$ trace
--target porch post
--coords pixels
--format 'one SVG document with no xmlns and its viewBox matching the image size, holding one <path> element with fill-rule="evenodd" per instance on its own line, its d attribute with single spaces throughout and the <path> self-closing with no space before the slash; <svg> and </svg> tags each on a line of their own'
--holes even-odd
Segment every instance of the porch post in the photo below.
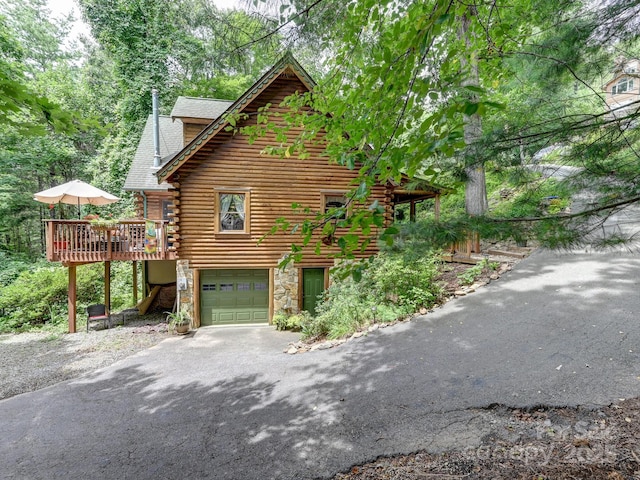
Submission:
<svg viewBox="0 0 640 480">
<path fill-rule="evenodd" d="M 410 220 L 411 222 L 415 222 L 416 220 L 416 207 L 415 200 L 413 199 L 411 199 L 410 204 Z"/>
<path fill-rule="evenodd" d="M 107 312 L 110 316 L 111 305 L 110 307 L 110 261 L 105 261 L 105 269 L 104 273 L 105 287 L 105 304 Z"/>
<path fill-rule="evenodd" d="M 68 268 L 68 321 L 69 333 L 76 333 L 76 300 L 77 296 L 76 283 L 76 265 L 71 264 Z"/>
<path fill-rule="evenodd" d="M 435 206 L 434 213 L 436 222 L 437 221 L 439 221 L 440 217 L 440 211 L 441 205 L 440 196 L 438 193 L 435 198 Z"/>
</svg>

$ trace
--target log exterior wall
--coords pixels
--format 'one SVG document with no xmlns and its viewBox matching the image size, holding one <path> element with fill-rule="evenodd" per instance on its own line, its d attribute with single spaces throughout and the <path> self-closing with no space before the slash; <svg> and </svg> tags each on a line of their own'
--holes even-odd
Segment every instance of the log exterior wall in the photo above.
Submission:
<svg viewBox="0 0 640 480">
<path fill-rule="evenodd" d="M 171 201 L 173 197 L 170 192 L 147 192 L 147 209 L 146 218 L 151 219 L 163 219 L 163 212 L 162 205 L 163 201 Z"/>
<path fill-rule="evenodd" d="M 174 184 L 176 203 L 175 219 L 176 245 L 179 258 L 188 259 L 192 268 L 264 268 L 275 267 L 282 255 L 288 252 L 292 243 L 301 244 L 301 236 L 281 233 L 261 239 L 275 225 L 278 218 L 284 217 L 293 223 L 305 217 L 293 215 L 291 204 L 297 203 L 310 207 L 313 212 L 321 211 L 324 191 L 350 191 L 356 173 L 343 166 L 329 163 L 329 159 L 323 155 L 322 144 L 308 147 L 311 156 L 307 159 L 273 157 L 260 152 L 268 145 L 277 145 L 274 137 L 269 135 L 250 145 L 246 136 L 222 131 L 212 138 L 183 166 L 171 180 Z M 250 189 L 250 234 L 215 233 L 216 197 L 214 189 L 224 187 Z M 271 111 L 284 111 L 279 105 L 285 97 L 297 91 L 306 91 L 304 84 L 297 79 L 280 76 L 244 111 L 250 114 L 267 103 L 272 103 Z M 323 256 L 313 254 L 316 241 L 321 237 L 319 232 L 304 253 L 304 259 L 297 267 L 332 266 L 335 260 L 328 255 L 338 249 L 323 246 Z M 370 202 L 377 200 L 390 211 L 390 196 L 383 186 L 374 187 Z M 377 251 L 374 241 L 361 256 L 370 256 Z M 293 131 L 288 134 L 292 137 L 297 133 Z"/>
<path fill-rule="evenodd" d="M 147 207 L 145 216 L 144 198 L 140 193 L 136 192 L 134 195 L 134 201 L 136 218 L 142 219 L 144 218 L 158 220 L 164 219 L 162 205 L 164 200 L 171 202 L 173 199 L 173 194 L 170 192 L 162 192 L 146 191 L 146 199 Z M 171 212 L 171 207 L 169 211 Z"/>
<path fill-rule="evenodd" d="M 207 126 L 207 123 L 201 124 L 203 123 L 198 123 L 190 122 L 183 118 L 183 125 L 184 145 L 188 144 L 194 138 Z"/>
</svg>

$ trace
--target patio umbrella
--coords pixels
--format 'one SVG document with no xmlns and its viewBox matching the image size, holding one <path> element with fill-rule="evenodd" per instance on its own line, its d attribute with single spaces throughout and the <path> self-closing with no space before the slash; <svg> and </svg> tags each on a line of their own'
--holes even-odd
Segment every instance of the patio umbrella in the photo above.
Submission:
<svg viewBox="0 0 640 480">
<path fill-rule="evenodd" d="M 91 205 L 104 205 L 116 202 L 119 198 L 98 188 L 79 180 L 73 180 L 71 181 L 34 194 L 34 199 L 40 202 L 49 204 L 60 203 L 78 205 L 78 214 L 80 217 L 80 205 L 90 204 Z"/>
</svg>

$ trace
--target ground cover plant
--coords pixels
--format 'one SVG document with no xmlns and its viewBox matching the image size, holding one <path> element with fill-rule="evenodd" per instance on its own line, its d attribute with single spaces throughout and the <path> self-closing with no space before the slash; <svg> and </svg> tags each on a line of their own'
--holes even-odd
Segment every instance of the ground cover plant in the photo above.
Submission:
<svg viewBox="0 0 640 480">
<path fill-rule="evenodd" d="M 499 267 L 499 262 L 491 262 L 487 259 L 485 259 L 480 262 L 470 267 L 457 275 L 458 279 L 465 285 L 471 285 L 478 278 L 484 273 L 494 271 Z"/>
<path fill-rule="evenodd" d="M 67 269 L 57 264 L 41 261 L 30 265 L 24 264 L 15 266 L 10 277 L 7 273 L 2 277 L 8 280 L 4 283 L 0 283 L 0 333 L 46 329 L 60 331 L 67 331 L 67 300 L 68 284 Z M 104 302 L 104 269 L 101 263 L 80 266 L 77 270 L 77 309 L 79 322 L 86 320 L 85 309 L 87 305 Z M 115 311 L 131 306 L 132 274 L 130 266 L 123 262 L 112 262 L 111 310 Z"/>
<path fill-rule="evenodd" d="M 315 317 L 305 313 L 293 316 L 279 314 L 275 323 L 283 328 L 300 329 L 304 339 L 328 338 L 335 339 L 346 336 L 368 325 L 379 322 L 391 322 L 416 311 L 423 307 L 428 309 L 442 299 L 442 289 L 436 280 L 441 262 L 439 255 L 435 252 L 421 256 L 415 256 L 388 252 L 384 252 L 374 257 L 358 281 L 349 276 L 345 278 L 336 277 L 321 299 L 317 307 Z"/>
</svg>

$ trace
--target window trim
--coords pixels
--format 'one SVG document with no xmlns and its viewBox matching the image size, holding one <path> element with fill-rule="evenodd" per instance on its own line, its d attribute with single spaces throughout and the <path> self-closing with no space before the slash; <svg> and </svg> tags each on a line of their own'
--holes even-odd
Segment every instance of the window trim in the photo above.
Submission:
<svg viewBox="0 0 640 480">
<path fill-rule="evenodd" d="M 216 235 L 231 236 L 246 236 L 250 235 L 251 229 L 250 223 L 251 221 L 251 191 L 249 188 L 241 187 L 215 187 L 214 190 L 214 231 Z M 220 223 L 220 215 L 219 206 L 221 202 L 220 196 L 227 194 L 241 194 L 245 196 L 244 205 L 245 209 L 244 230 L 222 230 Z"/>
<path fill-rule="evenodd" d="M 345 200 L 345 206 L 348 202 L 347 193 L 349 193 L 345 190 L 322 190 L 321 193 L 321 206 L 320 204 L 322 214 L 327 213 L 327 198 L 329 197 L 342 196 Z M 338 220 L 345 218 L 347 216 L 349 208 L 347 208 L 347 212 L 345 212 L 345 217 L 338 218 Z"/>
<path fill-rule="evenodd" d="M 634 77 L 625 76 L 621 78 L 612 86 L 611 93 L 612 96 L 619 95 L 628 94 L 634 91 L 635 86 Z M 622 91 L 619 90 L 623 84 L 626 88 Z"/>
</svg>

